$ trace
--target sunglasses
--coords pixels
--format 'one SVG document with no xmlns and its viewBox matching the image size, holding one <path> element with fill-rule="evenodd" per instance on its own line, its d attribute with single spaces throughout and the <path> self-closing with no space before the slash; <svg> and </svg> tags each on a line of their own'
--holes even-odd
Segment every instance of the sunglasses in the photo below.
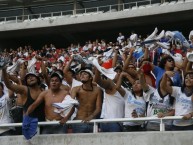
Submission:
<svg viewBox="0 0 193 145">
<path fill-rule="evenodd" d="M 166 60 L 169 62 L 173 62 L 175 60 L 171 59 Z"/>
</svg>

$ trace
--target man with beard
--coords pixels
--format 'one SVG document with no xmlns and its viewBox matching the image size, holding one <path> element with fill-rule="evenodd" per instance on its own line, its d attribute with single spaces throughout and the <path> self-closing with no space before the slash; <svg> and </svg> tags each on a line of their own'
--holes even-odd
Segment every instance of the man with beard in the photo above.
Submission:
<svg viewBox="0 0 193 145">
<path fill-rule="evenodd" d="M 44 91 L 39 95 L 37 99 L 28 109 L 26 115 L 28 115 L 32 112 L 43 102 L 45 103 L 45 108 L 44 106 L 46 122 L 47 121 L 60 121 L 61 124 L 62 124 L 66 123 L 69 118 L 70 118 L 74 111 L 74 108 L 72 108 L 68 114 L 65 114 L 65 117 L 63 117 L 58 113 L 55 112 L 55 108 L 56 109 L 53 105 L 53 103 L 59 103 L 63 102 L 63 101 L 68 94 L 67 90 L 61 89 L 62 81 L 63 78 L 62 77 L 58 72 L 53 72 L 55 73 L 51 74 L 50 84 L 50 88 L 48 90 Z M 43 128 L 42 134 L 55 134 L 66 133 L 67 131 L 67 130 L 66 126 L 63 127 L 62 125 L 54 125 L 52 126 L 47 126 Z"/>
<path fill-rule="evenodd" d="M 93 119 L 100 113 L 101 109 L 101 104 L 102 106 L 101 100 L 102 96 L 100 88 L 96 86 L 93 86 L 92 82 L 93 78 L 93 74 L 91 70 L 87 69 L 80 71 L 80 79 L 83 84 L 80 86 L 74 87 L 72 90 L 71 94 L 72 98 L 76 98 L 79 102 L 79 104 L 77 114 L 75 118 L 75 120 L 82 120 L 82 122 L 88 122 Z M 93 125 L 89 124 L 75 124 L 72 126 L 73 132 L 74 133 L 89 133 L 93 131 Z"/>
<path fill-rule="evenodd" d="M 23 110 L 24 116 L 28 108 L 37 98 L 42 91 L 39 85 L 40 84 L 40 80 L 36 73 L 30 73 L 26 74 L 24 81 L 25 81 L 26 86 L 24 85 L 16 85 L 10 82 L 9 77 L 9 76 L 6 71 L 6 67 L 5 66 L 2 70 L 2 74 L 6 87 L 16 93 L 21 95 L 21 99 L 23 107 Z M 43 104 L 40 104 L 40 106 L 30 114 L 29 115 L 32 120 L 40 121 L 44 121 L 45 120 L 44 113 Z M 28 138 L 28 139 L 32 137 L 33 135 L 32 136 Z M 36 132 L 35 130 L 34 132 Z"/>
</svg>

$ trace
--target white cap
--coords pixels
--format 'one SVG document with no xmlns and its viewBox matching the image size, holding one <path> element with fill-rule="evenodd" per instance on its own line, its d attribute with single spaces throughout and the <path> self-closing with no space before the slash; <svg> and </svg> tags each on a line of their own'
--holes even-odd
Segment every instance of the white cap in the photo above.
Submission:
<svg viewBox="0 0 193 145">
<path fill-rule="evenodd" d="M 186 56 L 189 61 L 192 62 L 193 62 L 193 52 L 188 52 Z"/>
<path fill-rule="evenodd" d="M 93 77 L 94 75 L 92 71 L 88 69 L 84 69 L 86 70 L 81 70 L 80 73 L 85 72 L 89 74 Z"/>
</svg>

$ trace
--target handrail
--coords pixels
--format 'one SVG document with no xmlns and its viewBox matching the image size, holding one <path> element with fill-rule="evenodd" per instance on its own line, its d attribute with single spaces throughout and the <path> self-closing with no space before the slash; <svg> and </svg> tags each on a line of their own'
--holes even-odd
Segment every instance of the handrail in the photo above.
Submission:
<svg viewBox="0 0 193 145">
<path fill-rule="evenodd" d="M 153 117 L 148 117 L 132 118 L 121 118 L 105 119 L 94 119 L 87 123 L 93 123 L 94 125 L 94 127 L 93 132 L 96 133 L 98 132 L 98 123 L 116 122 L 126 122 L 130 121 L 134 122 L 141 121 L 160 121 L 160 131 L 165 131 L 164 119 L 165 120 L 181 120 L 182 118 L 182 116 L 168 116 L 163 118 Z M 48 122 L 38 122 L 38 126 L 44 126 L 55 125 L 60 124 L 59 121 L 50 121 Z M 0 124 L 0 128 L 3 127 L 18 127 L 22 126 L 22 123 L 7 123 L 5 124 Z M 67 121 L 66 124 L 73 124 L 84 123 L 80 120 L 75 120 L 71 121 Z"/>
<path fill-rule="evenodd" d="M 26 20 L 33 19 L 34 16 L 38 16 L 36 17 L 41 18 L 43 14 L 44 15 L 49 15 L 44 17 L 44 18 L 49 17 L 53 17 L 55 13 L 56 14 L 61 14 L 57 16 L 64 16 L 67 15 L 62 13 L 68 13 L 70 12 L 71 15 L 77 15 L 72 12 L 75 11 L 80 11 L 84 13 L 85 13 L 89 12 L 87 11 L 91 9 L 95 10 L 92 12 L 97 12 L 104 8 L 108 8 L 108 11 L 111 12 L 111 8 L 112 10 L 115 6 L 120 7 L 118 6 L 122 6 L 122 10 L 127 9 L 126 6 L 127 5 L 129 5 L 129 7 L 134 6 L 138 6 L 142 3 L 147 2 L 149 3 L 143 5 L 153 4 L 152 3 L 152 1 L 156 1 L 154 0 L 140 0 L 142 1 L 133 2 L 118 4 L 107 5 L 105 6 L 92 7 L 81 9 L 70 10 L 64 11 L 53 12 L 45 13 L 41 13 L 25 15 L 12 16 L 6 17 L 0 17 L 0 22 L 14 21 L 19 22 L 16 20 L 19 20 L 18 17 L 21 17 L 23 21 Z M 117 8 L 117 11 L 122 11 L 121 10 L 120 8 L 120 10 Z M 160 1 L 161 3 L 161 0 Z"/>
</svg>

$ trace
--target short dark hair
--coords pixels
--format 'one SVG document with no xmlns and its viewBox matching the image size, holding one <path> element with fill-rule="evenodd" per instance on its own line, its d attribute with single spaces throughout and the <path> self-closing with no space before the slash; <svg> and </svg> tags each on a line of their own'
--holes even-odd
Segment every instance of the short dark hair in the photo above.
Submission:
<svg viewBox="0 0 193 145">
<path fill-rule="evenodd" d="M 159 64 L 159 67 L 163 69 L 165 68 L 165 65 L 168 59 L 172 59 L 174 62 L 174 59 L 170 56 L 166 56 L 162 58 Z"/>
</svg>

